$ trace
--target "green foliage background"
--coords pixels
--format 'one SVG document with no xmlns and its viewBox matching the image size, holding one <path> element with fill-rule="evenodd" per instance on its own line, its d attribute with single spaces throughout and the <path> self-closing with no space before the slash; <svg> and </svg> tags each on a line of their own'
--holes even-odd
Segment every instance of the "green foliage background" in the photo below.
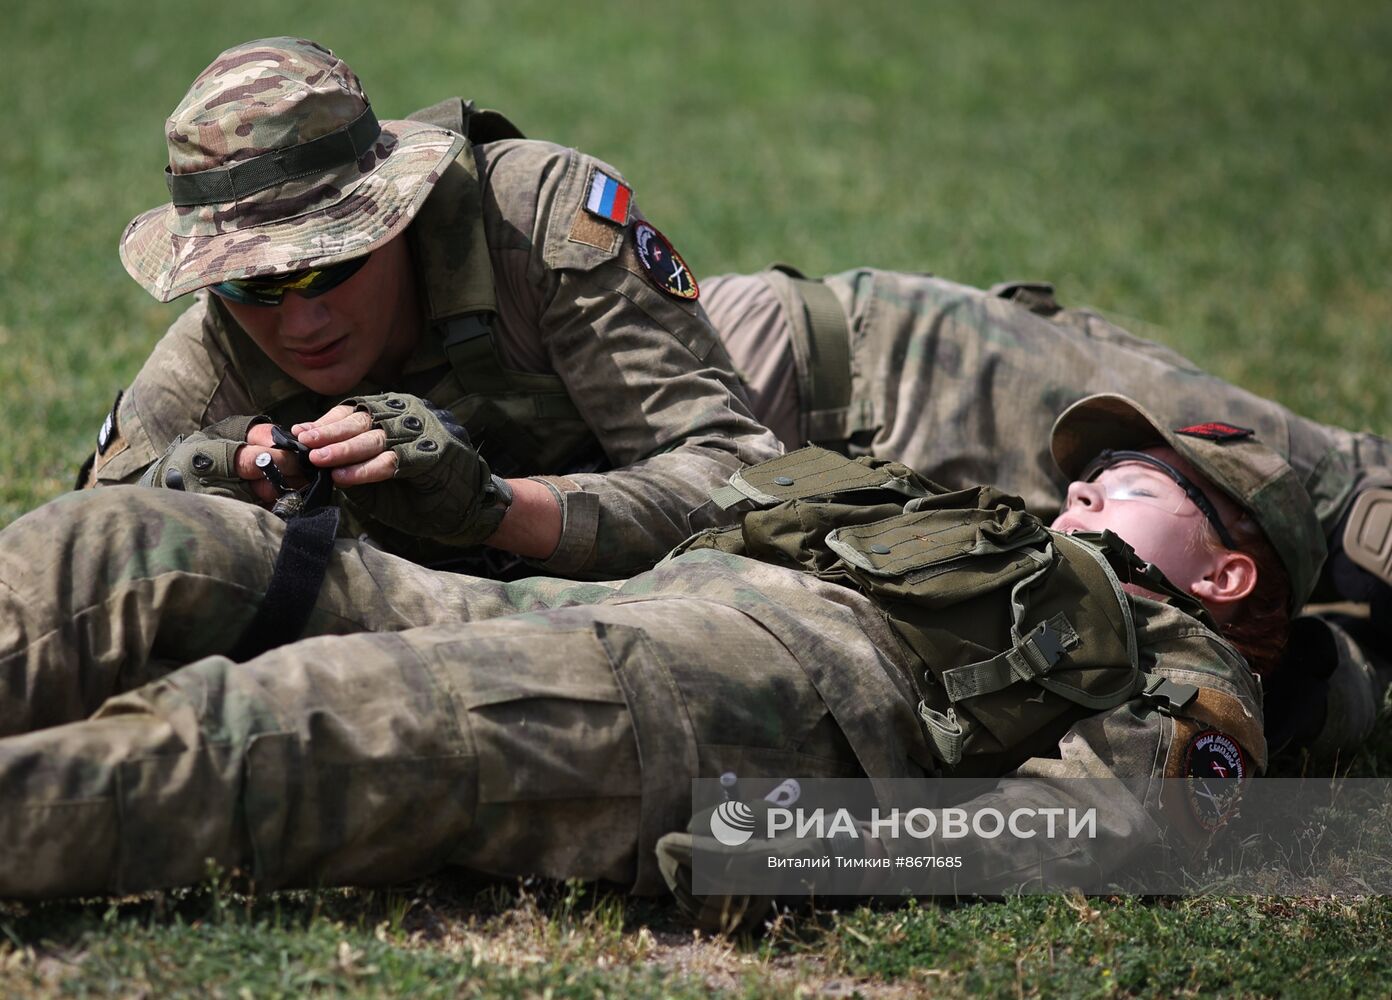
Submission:
<svg viewBox="0 0 1392 1000">
<path fill-rule="evenodd" d="M 4 131 L 0 158 L 0 525 L 68 487 L 113 398 L 180 307 L 158 305 L 123 274 L 114 246 L 127 220 L 164 199 L 162 121 L 196 73 L 223 47 L 257 36 L 301 33 L 333 47 L 357 69 L 380 115 L 399 115 L 455 92 L 506 111 L 529 135 L 579 147 L 615 163 L 633 184 L 644 207 L 701 275 L 788 260 L 813 273 L 863 264 L 934 272 L 980 285 L 1022 276 L 1055 280 L 1065 303 L 1098 306 L 1231 379 L 1325 421 L 1392 433 L 1392 284 L 1392 6 L 1374 1 L 1118 4 L 1104 2 L 956 4 L 878 0 L 692 0 L 684 4 L 522 1 L 237 3 L 1 0 Z M 1291 913 L 1241 902 L 1223 917 L 1246 949 L 1185 942 L 1213 913 L 1187 906 L 1104 909 L 1059 959 L 1039 928 L 1076 923 L 1059 901 L 971 907 L 929 917 L 858 914 L 816 948 L 851 971 L 897 979 L 939 956 L 938 987 L 1097 994 L 1215 988 L 1240 992 L 1387 990 L 1392 974 L 1381 959 L 1347 979 L 1334 972 L 1341 943 L 1373 927 L 1385 939 L 1385 905 L 1300 907 Z M 104 991 L 157 978 L 161 955 L 194 947 L 181 925 L 155 920 L 144 938 L 113 917 L 89 933 L 82 917 L 53 933 L 89 943 L 88 978 L 39 975 L 25 958 L 5 989 Z M 254 925 L 314 982 L 313 943 L 326 933 L 310 918 L 307 932 Z M 592 983 L 585 962 L 524 979 L 519 991 Z M 1198 952 L 1207 972 L 1156 981 L 1137 973 L 1148 961 L 1169 966 Z M 1133 957 L 1116 979 L 1086 943 L 1090 934 Z M 0 922 L 21 957 L 50 931 Z M 1305 964 L 1286 955 L 1275 978 L 1252 956 L 1291 946 L 1309 950 Z M 231 929 L 210 939 L 209 963 L 240 940 Z M 275 995 L 280 980 L 251 980 L 251 992 Z M 216 980 L 237 993 L 236 961 Z M 672 993 L 675 981 L 637 990 Z M 380 978 L 368 992 L 397 992 Z"/>
</svg>

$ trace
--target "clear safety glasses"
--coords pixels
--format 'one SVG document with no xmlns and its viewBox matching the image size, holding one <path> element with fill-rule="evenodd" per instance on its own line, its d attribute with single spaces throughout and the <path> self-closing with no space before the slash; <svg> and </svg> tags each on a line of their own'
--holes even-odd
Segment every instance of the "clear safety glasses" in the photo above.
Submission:
<svg viewBox="0 0 1392 1000">
<path fill-rule="evenodd" d="M 1143 502 L 1174 515 L 1201 513 L 1213 527 L 1223 545 L 1229 549 L 1237 549 L 1236 545 L 1212 503 L 1196 484 L 1172 465 L 1144 452 L 1104 450 L 1078 477 L 1082 482 L 1096 482 L 1108 500 Z"/>
</svg>

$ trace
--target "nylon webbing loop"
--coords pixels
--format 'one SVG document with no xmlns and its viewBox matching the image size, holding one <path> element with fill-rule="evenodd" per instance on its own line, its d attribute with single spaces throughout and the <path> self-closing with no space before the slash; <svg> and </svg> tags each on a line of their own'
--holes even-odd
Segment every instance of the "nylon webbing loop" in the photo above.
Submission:
<svg viewBox="0 0 1392 1000">
<path fill-rule="evenodd" d="M 834 293 L 821 282 L 790 276 L 793 287 L 803 299 L 810 335 L 808 362 L 811 398 L 806 403 L 811 411 L 838 410 L 848 407 L 851 398 L 850 355 L 850 337 L 844 313 Z"/>
<path fill-rule="evenodd" d="M 940 760 L 951 767 L 962 761 L 964 738 L 962 729 L 951 709 L 945 714 L 933 709 L 921 701 L 919 705 L 919 713 L 927 728 L 928 735 Z"/>
<path fill-rule="evenodd" d="M 727 511 L 738 504 L 749 499 L 742 491 L 730 485 L 726 485 L 710 491 L 710 499 L 722 510 Z"/>
<path fill-rule="evenodd" d="M 312 174 L 328 172 L 355 163 L 369 150 L 380 134 L 380 126 L 370 106 L 351 123 L 325 135 L 295 146 L 271 151 L 232 165 L 185 174 L 175 174 L 166 167 L 166 179 L 174 206 L 182 207 L 229 203 L 282 183 Z"/>
</svg>

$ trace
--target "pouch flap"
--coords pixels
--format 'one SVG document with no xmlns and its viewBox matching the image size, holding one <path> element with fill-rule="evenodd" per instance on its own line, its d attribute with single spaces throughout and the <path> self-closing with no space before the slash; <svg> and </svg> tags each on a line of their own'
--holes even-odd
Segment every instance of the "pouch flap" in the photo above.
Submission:
<svg viewBox="0 0 1392 1000">
<path fill-rule="evenodd" d="M 907 582 L 922 578 L 921 570 L 971 556 L 989 556 L 1012 551 L 1046 539 L 1048 535 L 1036 518 L 1024 512 L 1005 508 L 989 510 L 912 511 L 871 524 L 839 528 L 827 536 L 827 544 L 847 563 L 869 574 L 882 577 L 904 577 Z"/>
<path fill-rule="evenodd" d="M 922 497 L 933 492 L 931 484 L 903 465 L 872 459 L 850 459 L 835 452 L 816 446 L 807 446 L 780 457 L 737 472 L 730 478 L 730 486 L 714 492 L 711 497 L 725 510 L 744 500 L 751 500 L 762 507 L 788 501 L 875 490 L 883 490 L 906 497 Z"/>
</svg>

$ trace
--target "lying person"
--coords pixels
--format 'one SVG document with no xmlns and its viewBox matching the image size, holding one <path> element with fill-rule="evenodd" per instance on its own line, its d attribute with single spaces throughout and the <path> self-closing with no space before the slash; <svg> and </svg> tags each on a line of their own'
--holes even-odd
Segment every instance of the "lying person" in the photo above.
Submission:
<svg viewBox="0 0 1392 1000">
<path fill-rule="evenodd" d="M 1219 734 L 1244 779 L 1266 765 L 1258 671 L 1271 669 L 1267 642 L 1308 595 L 1323 560 L 1323 535 L 1299 476 L 1250 433 L 1216 434 L 1209 422 L 1173 429 L 1122 397 L 1098 396 L 1069 408 L 1054 429 L 1052 452 L 1074 484 L 1052 531 L 995 489 L 944 492 L 902 466 L 807 449 L 739 473 L 714 501 L 745 513 L 739 527 L 701 532 L 655 569 L 623 582 L 579 583 L 542 578 L 506 583 L 431 571 L 356 541 L 337 541 L 304 638 L 240 664 L 228 658 L 269 590 L 285 526 L 257 506 L 174 491 L 115 489 L 67 495 L 0 531 L 0 748 L 0 896 L 29 898 L 123 892 L 200 882 L 208 859 L 251 875 L 258 886 L 386 883 L 457 864 L 487 873 L 606 879 L 645 893 L 662 889 L 655 844 L 689 822 L 692 780 L 735 770 L 743 779 L 990 774 L 1033 779 L 1031 794 L 1070 798 L 1069 776 L 1116 776 L 1132 793 L 1095 804 L 1111 818 L 1087 864 L 1115 872 L 1173 828 L 1203 842 L 1203 824 L 1168 821 L 1153 778 L 1188 774 L 1197 740 Z M 965 848 L 989 860 L 992 841 Z"/>
<path fill-rule="evenodd" d="M 989 481 L 1022 497 L 1030 510 L 1048 519 L 1058 512 L 1067 485 L 1044 446 L 1046 430 L 1063 408 L 1090 393 L 1115 392 L 1134 398 L 1167 421 L 1178 422 L 1188 413 L 1208 412 L 1230 425 L 1252 429 L 1295 468 L 1313 500 L 1333 553 L 1345 550 L 1365 572 L 1392 581 L 1389 542 L 1368 530 L 1392 502 L 1392 442 L 1379 436 L 1320 424 L 1214 377 L 1163 345 L 1137 337 L 1090 310 L 1061 308 L 1047 283 L 1007 283 L 985 291 L 933 276 L 860 268 L 812 281 L 776 268 L 753 275 L 724 275 L 702 280 L 705 304 L 760 417 L 791 448 L 812 440 L 832 449 L 901 461 L 937 482 L 953 487 Z"/>
<path fill-rule="evenodd" d="M 1252 429 L 1294 467 L 1314 502 L 1330 552 L 1318 599 L 1371 605 L 1367 620 L 1327 614 L 1301 617 L 1291 654 L 1303 663 L 1297 688 L 1269 687 L 1268 733 L 1276 746 L 1304 746 L 1326 761 L 1347 754 L 1367 739 L 1379 711 L 1387 671 L 1374 672 L 1371 662 L 1392 663 L 1392 444 L 1376 435 L 1320 424 L 1214 377 L 1160 344 L 1141 339 L 1090 310 L 1061 308 L 1047 283 L 1007 283 L 985 291 L 937 277 L 861 268 L 810 281 L 778 268 L 752 275 L 726 275 L 702 280 L 705 305 L 747 388 L 755 413 L 790 447 L 812 440 L 835 450 L 901 461 L 947 487 L 988 481 L 1023 497 L 1029 510 L 1048 520 L 1058 512 L 1067 484 L 1041 443 L 1057 412 L 1090 392 L 1117 392 L 1136 399 L 1173 425 L 1192 412 L 1210 413 L 1226 425 Z"/>
</svg>

